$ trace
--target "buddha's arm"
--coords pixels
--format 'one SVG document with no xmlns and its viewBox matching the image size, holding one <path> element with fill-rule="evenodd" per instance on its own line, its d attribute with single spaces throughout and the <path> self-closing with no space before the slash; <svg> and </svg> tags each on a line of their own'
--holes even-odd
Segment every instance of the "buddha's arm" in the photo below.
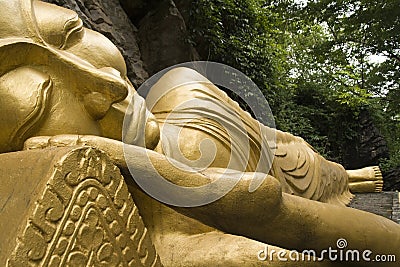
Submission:
<svg viewBox="0 0 400 267">
<path fill-rule="evenodd" d="M 400 226 L 392 221 L 376 215 L 353 209 L 318 202 L 282 193 L 280 183 L 273 177 L 267 176 L 259 188 L 253 192 L 249 192 L 249 184 L 254 177 L 260 178 L 261 173 L 245 173 L 242 178 L 231 191 L 218 200 L 203 206 L 192 208 L 173 207 L 174 209 L 200 221 L 223 231 L 244 236 L 264 242 L 286 248 L 299 250 L 310 249 L 321 251 L 330 247 L 336 250 L 336 241 L 340 238 L 345 238 L 349 244 L 348 249 L 371 250 L 374 254 L 393 254 L 400 260 Z M 178 163 L 158 153 L 135 146 L 125 146 L 125 152 L 121 142 L 104 138 L 84 136 L 77 142 L 76 137 L 72 137 L 72 141 L 68 141 L 68 136 L 51 138 L 52 145 L 62 145 L 85 144 L 96 147 L 106 152 L 122 169 L 126 169 L 129 165 L 135 165 L 135 170 L 145 175 L 155 169 L 166 179 L 177 185 L 192 187 L 207 184 L 216 179 L 220 172 L 216 169 L 210 169 L 204 174 L 186 168 L 177 168 Z M 34 139 L 27 145 L 30 147 L 41 146 L 44 140 Z M 235 175 L 224 174 L 220 179 L 238 179 Z M 361 260 L 360 265 L 366 265 Z M 148 165 L 150 159 L 152 166 Z M 387 262 L 385 266 L 391 266 Z"/>
<path fill-rule="evenodd" d="M 178 210 L 207 224 L 229 233 L 240 235 L 289 249 L 300 251 L 312 249 L 320 253 L 324 250 L 337 249 L 336 243 L 338 239 L 343 238 L 349 243 L 347 249 L 358 249 L 361 255 L 363 251 L 368 250 L 372 251 L 371 260 L 378 254 L 389 255 L 395 255 L 396 259 L 400 259 L 400 226 L 392 221 L 377 215 L 354 209 L 310 200 L 281 192 L 279 183 L 272 177 L 268 176 L 260 187 L 254 193 L 249 193 L 248 187 L 253 175 L 261 174 L 246 173 L 243 178 L 232 191 L 217 201 L 205 206 L 184 209 L 178 208 Z M 366 262 L 362 260 L 354 265 L 365 266 Z M 322 256 L 328 257 L 327 251 Z M 385 266 L 392 266 L 387 262 Z M 393 266 L 397 266 L 395 262 Z"/>
</svg>

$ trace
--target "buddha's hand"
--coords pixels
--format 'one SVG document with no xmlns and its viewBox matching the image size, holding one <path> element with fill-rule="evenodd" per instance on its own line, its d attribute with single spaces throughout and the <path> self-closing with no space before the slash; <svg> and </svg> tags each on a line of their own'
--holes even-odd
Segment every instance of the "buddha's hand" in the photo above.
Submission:
<svg viewBox="0 0 400 267">
<path fill-rule="evenodd" d="M 80 135 L 66 134 L 68 135 L 43 136 L 33 137 L 24 142 L 24 150 L 40 149 L 44 149 L 50 147 L 58 147 L 81 146 L 89 146 L 100 150 L 104 152 L 120 167 L 126 167 L 126 163 L 124 158 L 123 147 L 123 143 L 119 141 L 102 137 L 91 135 Z"/>
</svg>

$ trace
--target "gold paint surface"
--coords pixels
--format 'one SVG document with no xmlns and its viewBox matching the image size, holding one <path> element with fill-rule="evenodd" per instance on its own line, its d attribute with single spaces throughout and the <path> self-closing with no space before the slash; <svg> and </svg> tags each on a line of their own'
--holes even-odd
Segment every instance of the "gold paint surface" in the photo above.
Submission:
<svg viewBox="0 0 400 267">
<path fill-rule="evenodd" d="M 400 226 L 382 217 L 345 207 L 352 197 L 351 192 L 381 191 L 382 175 L 376 166 L 348 172 L 341 165 L 326 160 L 301 138 L 265 126 L 255 120 L 224 93 L 199 73 L 187 68 L 172 69 L 155 84 L 146 100 L 136 94 L 126 75 L 125 63 L 117 48 L 104 36 L 85 28 L 75 12 L 43 2 L 32 0 L 0 0 L 0 129 L 0 156 L 8 164 L 0 169 L 0 221 L 10 220 L 2 232 L 10 234 L 0 250 L 0 264 L 7 260 L 9 266 L 78 266 L 162 266 L 212 266 L 260 266 L 256 253 L 268 243 L 289 250 L 313 249 L 318 252 L 333 246 L 338 238 L 345 238 L 353 249 L 368 249 L 377 254 L 394 254 L 400 261 Z M 215 202 L 193 208 L 168 206 L 147 195 L 130 177 L 129 166 L 134 166 L 139 175 L 152 175 L 146 160 L 168 181 L 177 185 L 191 187 L 208 184 L 217 179 L 233 180 L 242 177 L 233 189 Z M 257 166 L 261 157 L 261 139 L 276 136 L 276 147 L 270 147 L 269 153 L 274 153 L 272 169 L 260 171 Z M 212 103 L 234 114 L 245 127 L 236 127 L 231 119 L 211 108 L 198 105 L 196 100 Z M 123 119 L 128 111 L 128 102 L 132 97 L 135 109 L 128 125 L 128 145 L 122 146 Z M 204 140 L 211 140 L 216 152 L 206 169 L 196 172 L 201 154 L 212 150 Z M 275 259 L 267 262 L 276 266 L 312 266 L 307 261 L 286 264 Z M 249 192 L 249 183 L 261 177 L 265 179 L 255 191 Z M 225 122 L 238 128 L 231 136 L 224 127 Z M 185 121 L 188 112 L 198 115 L 195 120 Z M 328 261 L 321 261 L 316 266 L 338 266 Z M 179 162 L 178 152 L 192 163 Z M 174 140 L 167 134 L 175 131 L 181 134 Z M 240 150 L 249 143 L 248 157 Z M 158 100 L 157 93 L 172 88 Z M 185 102 L 194 103 L 184 109 L 179 107 Z M 14 185 L 28 177 L 32 180 Z M 175 141 L 179 149 L 170 149 Z M 395 262 L 384 266 L 397 266 Z"/>
</svg>

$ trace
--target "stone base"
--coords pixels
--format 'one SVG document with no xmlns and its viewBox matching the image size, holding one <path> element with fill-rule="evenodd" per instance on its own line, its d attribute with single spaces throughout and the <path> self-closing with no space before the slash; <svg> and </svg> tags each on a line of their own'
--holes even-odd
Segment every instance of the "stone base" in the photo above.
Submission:
<svg viewBox="0 0 400 267">
<path fill-rule="evenodd" d="M 0 233 L 0 266 L 7 266 L 162 266 L 142 220 L 118 168 L 100 151 L 86 147 L 80 148 L 50 148 L 42 150 L 24 151 L 0 155 L 0 219 L 3 227 Z"/>
<path fill-rule="evenodd" d="M 380 193 L 362 193 L 356 194 L 349 206 L 358 209 L 373 213 L 385 217 L 394 221 L 400 224 L 400 213 L 399 192 L 382 192 Z"/>
</svg>

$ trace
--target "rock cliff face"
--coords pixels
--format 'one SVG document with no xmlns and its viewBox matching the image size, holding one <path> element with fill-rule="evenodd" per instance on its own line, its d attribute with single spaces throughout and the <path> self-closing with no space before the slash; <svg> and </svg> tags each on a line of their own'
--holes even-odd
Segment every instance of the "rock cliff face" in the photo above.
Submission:
<svg viewBox="0 0 400 267">
<path fill-rule="evenodd" d="M 370 115 L 367 111 L 363 111 L 360 115 L 359 120 L 358 137 L 355 141 L 353 147 L 348 147 L 348 155 L 343 159 L 345 160 L 344 164 L 346 168 L 352 169 L 361 168 L 367 166 L 378 165 L 380 160 L 381 159 L 389 157 L 389 151 L 386 142 L 374 124 L 372 119 Z"/>
<path fill-rule="evenodd" d="M 359 153 L 360 160 L 363 164 L 370 165 L 377 165 L 380 159 L 389 157 L 389 150 L 387 146 L 386 142 L 374 124 L 369 113 L 364 111 L 360 116 L 360 129 L 359 133 L 360 145 Z"/>
<path fill-rule="evenodd" d="M 55 0 L 44 0 L 76 11 L 83 20 L 86 27 L 102 33 L 115 43 L 120 50 L 126 61 L 128 70 L 128 76 L 132 83 L 137 88 L 150 76 L 165 68 L 178 63 L 202 59 L 197 52 L 187 41 L 187 24 L 190 19 L 190 0 Z M 369 114 L 365 113 L 360 116 L 359 140 L 354 143 L 354 147 L 350 147 L 343 163 L 347 168 L 357 168 L 369 165 L 377 165 L 380 158 L 388 157 L 388 151 L 386 143 L 375 127 Z M 400 188 L 400 172 L 399 169 L 386 173 L 387 181 L 385 188 L 390 189 Z"/>
<path fill-rule="evenodd" d="M 145 62 L 146 69 L 151 75 L 175 64 L 199 59 L 196 51 L 187 41 L 187 31 L 185 21 L 177 7 L 173 1 L 163 1 L 157 6 L 148 12 L 139 23 L 139 30 L 138 34 L 139 38 L 139 45 L 143 61 Z"/>
<path fill-rule="evenodd" d="M 396 190 L 400 191 L 400 166 L 396 168 L 388 171 L 388 172 L 383 173 L 384 181 L 384 190 Z"/>
</svg>

